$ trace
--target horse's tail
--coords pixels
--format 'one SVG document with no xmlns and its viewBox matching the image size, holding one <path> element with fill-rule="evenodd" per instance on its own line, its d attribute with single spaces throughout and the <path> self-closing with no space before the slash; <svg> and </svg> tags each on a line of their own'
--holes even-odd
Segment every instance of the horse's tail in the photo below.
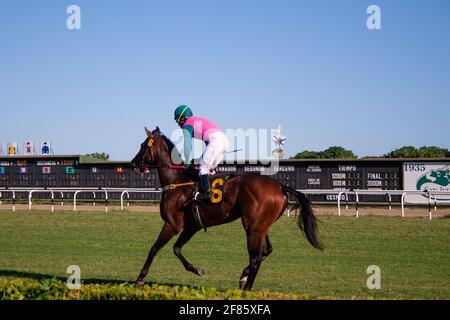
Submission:
<svg viewBox="0 0 450 320">
<path fill-rule="evenodd" d="M 283 185 L 282 188 L 284 194 L 289 200 L 289 194 L 293 195 L 296 199 L 295 205 L 290 210 L 295 210 L 301 207 L 297 222 L 298 226 L 303 231 L 311 245 L 315 248 L 319 250 L 323 250 L 323 245 L 319 242 L 317 230 L 318 231 L 316 218 L 313 211 L 310 200 L 302 193 L 297 191 L 292 188 Z"/>
</svg>

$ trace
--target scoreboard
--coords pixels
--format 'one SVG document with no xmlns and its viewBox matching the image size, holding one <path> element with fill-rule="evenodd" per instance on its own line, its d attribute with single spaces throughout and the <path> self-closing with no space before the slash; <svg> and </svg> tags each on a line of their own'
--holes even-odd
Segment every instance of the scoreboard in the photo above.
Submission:
<svg viewBox="0 0 450 320">
<path fill-rule="evenodd" d="M 402 189 L 402 166 L 400 161 L 364 161 L 359 160 L 353 161 L 339 161 L 313 160 L 311 161 L 282 161 L 275 167 L 276 173 L 272 177 L 278 180 L 285 185 L 298 189 L 307 190 L 354 190 L 358 189 L 373 190 L 398 190 Z M 219 167 L 219 172 L 229 172 L 238 174 L 249 173 L 265 173 L 273 171 L 270 167 L 257 164 L 238 164 L 236 165 L 223 165 Z M 337 201 L 337 194 L 331 193 L 327 195 L 309 195 L 315 201 Z M 361 201 L 377 201 L 384 200 L 384 195 L 360 195 Z M 349 200 L 354 202 L 354 196 L 349 195 Z"/>
<path fill-rule="evenodd" d="M 0 157 L 0 189 L 16 187 L 27 188 L 119 188 L 123 189 L 132 188 L 160 188 L 157 170 L 153 170 L 141 176 L 134 173 L 129 162 L 122 161 L 96 162 L 84 162 L 80 160 L 80 156 L 50 156 L 24 157 Z M 220 165 L 218 171 L 222 173 L 238 174 L 253 173 L 261 173 L 266 174 L 274 169 L 276 173 L 271 176 L 286 185 L 296 189 L 309 190 L 400 190 L 405 189 L 405 173 L 403 160 L 379 159 L 361 159 L 357 160 L 288 160 L 280 161 L 274 168 L 260 163 L 240 162 Z M 319 195 L 309 195 L 315 201 L 336 201 L 338 195 L 331 193 Z M 360 195 L 361 202 L 386 201 L 385 195 Z M 157 200 L 160 194 L 142 194 L 138 196 Z M 445 171 L 440 165 L 436 172 Z M 427 160 L 419 161 L 426 166 Z M 350 201 L 354 200 L 350 194 Z"/>
<path fill-rule="evenodd" d="M 387 190 L 397 190 L 402 188 L 401 183 L 401 166 L 397 165 L 382 165 L 379 163 L 375 166 L 371 163 L 359 162 L 351 163 L 323 162 L 319 164 L 312 164 L 299 167 L 297 171 L 299 180 L 299 189 L 323 189 L 344 190 L 348 189 Z"/>
<path fill-rule="evenodd" d="M 362 161 L 349 162 L 331 161 L 284 161 L 275 167 L 276 173 L 271 176 L 284 184 L 299 189 L 305 189 L 312 190 L 316 189 L 345 190 L 363 189 L 370 190 L 397 190 L 402 189 L 402 165 L 398 163 L 364 162 Z M 219 172 L 227 172 L 239 174 L 248 173 L 265 173 L 273 171 L 270 167 L 254 164 L 238 164 L 236 165 L 223 165 L 219 166 Z"/>
<path fill-rule="evenodd" d="M 298 188 L 312 190 L 316 189 L 337 190 L 355 190 L 359 189 L 370 190 L 398 190 L 402 189 L 402 168 L 399 163 L 375 161 L 374 162 L 364 161 L 346 162 L 326 161 L 309 164 L 305 164 L 297 168 L 298 180 Z M 327 195 L 310 195 L 311 199 L 318 201 L 337 201 L 338 194 L 329 194 Z M 361 195 L 359 200 L 364 202 L 381 201 L 385 200 L 384 195 Z M 349 200 L 354 202 L 355 196 L 349 194 Z"/>
</svg>

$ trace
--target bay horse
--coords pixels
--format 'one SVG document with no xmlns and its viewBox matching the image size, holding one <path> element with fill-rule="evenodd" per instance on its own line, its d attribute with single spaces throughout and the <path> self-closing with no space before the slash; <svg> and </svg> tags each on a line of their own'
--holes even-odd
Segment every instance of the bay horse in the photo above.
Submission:
<svg viewBox="0 0 450 320">
<path fill-rule="evenodd" d="M 300 213 L 297 217 L 297 224 L 313 247 L 320 250 L 324 249 L 318 239 L 316 219 L 309 201 L 305 195 L 267 176 L 254 174 L 246 174 L 233 177 L 227 180 L 223 187 L 223 201 L 219 204 L 197 204 L 203 226 L 199 225 L 193 214 L 193 197 L 194 185 L 192 178 L 184 168 L 174 165 L 172 155 L 179 155 L 178 151 L 172 142 L 157 129 L 151 132 L 145 127 L 147 137 L 131 164 L 135 172 L 140 175 L 148 172 L 153 167 L 157 168 L 161 185 L 163 189 L 160 205 L 160 214 L 164 224 L 158 238 L 151 248 L 146 261 L 135 283 L 136 287 L 142 286 L 156 254 L 164 246 L 176 235 L 181 233 L 173 248 L 174 253 L 182 263 L 186 270 L 202 277 L 204 273 L 202 268 L 194 266 L 185 259 L 181 252 L 182 247 L 203 227 L 210 227 L 229 223 L 240 218 L 247 236 L 247 246 L 249 258 L 249 264 L 244 270 L 240 278 L 239 287 L 243 290 L 251 290 L 262 261 L 273 251 L 268 236 L 269 227 L 282 216 L 288 206 L 288 195 L 294 196 L 296 203 L 292 209 L 301 208 Z"/>
</svg>

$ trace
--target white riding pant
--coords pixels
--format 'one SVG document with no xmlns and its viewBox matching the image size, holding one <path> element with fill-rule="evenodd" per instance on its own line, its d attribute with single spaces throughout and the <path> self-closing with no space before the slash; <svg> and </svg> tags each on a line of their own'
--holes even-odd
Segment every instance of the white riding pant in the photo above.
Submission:
<svg viewBox="0 0 450 320">
<path fill-rule="evenodd" d="M 222 132 L 213 132 L 209 137 L 209 141 L 205 151 L 202 157 L 200 168 L 200 175 L 209 174 L 215 170 L 224 158 L 227 151 L 229 147 L 229 142 L 227 136 Z"/>
</svg>

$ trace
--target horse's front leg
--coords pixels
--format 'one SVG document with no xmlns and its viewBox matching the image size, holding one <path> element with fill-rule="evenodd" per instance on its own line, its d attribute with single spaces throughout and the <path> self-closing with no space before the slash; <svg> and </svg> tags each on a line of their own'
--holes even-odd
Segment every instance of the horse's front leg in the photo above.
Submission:
<svg viewBox="0 0 450 320">
<path fill-rule="evenodd" d="M 152 246 L 146 261 L 140 273 L 140 274 L 135 283 L 135 287 L 140 287 L 144 284 L 144 280 L 147 275 L 154 258 L 160 249 L 166 245 L 173 237 L 181 231 L 177 228 L 175 228 L 166 222 L 163 227 L 156 242 Z"/>
<path fill-rule="evenodd" d="M 184 230 L 183 230 L 174 246 L 174 253 L 179 259 L 182 263 L 184 267 L 187 271 L 191 272 L 199 276 L 203 276 L 205 274 L 204 273 L 203 269 L 199 267 L 195 267 L 187 261 L 184 257 L 181 252 L 181 248 L 201 229 L 195 226 L 186 226 Z"/>
</svg>

